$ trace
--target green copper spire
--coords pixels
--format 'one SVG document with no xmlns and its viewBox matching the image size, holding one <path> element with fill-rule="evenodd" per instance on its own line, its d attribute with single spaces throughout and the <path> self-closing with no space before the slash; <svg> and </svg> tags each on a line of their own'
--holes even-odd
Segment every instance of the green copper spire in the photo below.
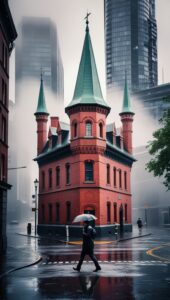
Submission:
<svg viewBox="0 0 170 300">
<path fill-rule="evenodd" d="M 97 71 L 94 55 L 89 32 L 89 28 L 88 24 L 89 24 L 88 18 L 89 14 L 88 13 L 85 19 L 86 19 L 86 31 L 84 43 L 82 53 L 81 59 L 78 72 L 76 84 L 73 98 L 69 105 L 68 104 L 67 108 L 80 104 L 97 104 L 105 107 L 109 109 L 111 109 L 110 108 L 104 100 L 103 97 L 101 89 Z"/>
<path fill-rule="evenodd" d="M 122 110 L 120 114 L 127 113 L 135 114 L 134 113 L 132 110 L 131 103 L 129 95 L 128 88 L 127 80 L 126 71 L 125 73 L 125 79 L 124 94 L 123 103 Z"/>
<path fill-rule="evenodd" d="M 42 73 L 41 74 L 41 80 L 39 94 L 37 109 L 35 113 L 35 115 L 42 114 L 44 114 L 49 115 L 47 111 L 44 92 L 43 82 Z"/>
</svg>

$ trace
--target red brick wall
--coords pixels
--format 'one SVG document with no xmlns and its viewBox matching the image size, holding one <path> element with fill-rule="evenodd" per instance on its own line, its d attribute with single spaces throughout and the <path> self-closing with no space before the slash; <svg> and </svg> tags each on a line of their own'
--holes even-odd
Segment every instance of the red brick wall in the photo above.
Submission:
<svg viewBox="0 0 170 300">
<path fill-rule="evenodd" d="M 97 225 L 107 225 L 107 202 L 110 202 L 111 214 L 111 225 L 114 221 L 113 210 L 113 204 L 117 202 L 117 214 L 118 218 L 117 220 L 119 223 L 119 209 L 121 204 L 127 204 L 128 210 L 128 218 L 127 223 L 131 223 L 131 205 L 130 182 L 130 168 L 98 154 L 78 154 L 41 167 L 40 168 L 40 177 L 39 213 L 40 211 L 39 223 L 42 223 L 41 214 L 41 205 L 44 204 L 46 213 L 46 222 L 49 222 L 48 204 L 53 204 L 53 219 L 52 223 L 56 224 L 56 209 L 55 207 L 56 203 L 60 203 L 60 224 L 66 224 L 66 203 L 67 201 L 71 202 L 71 220 L 78 214 L 83 213 L 85 209 L 95 209 L 95 214 L 98 218 L 96 222 Z M 117 177 L 117 187 L 113 187 L 113 167 L 115 167 L 122 170 L 123 175 L 125 170 L 127 173 L 127 189 L 124 188 L 124 180 L 122 176 L 122 188 L 119 188 L 119 181 Z M 94 161 L 94 183 L 85 183 L 85 167 L 84 162 L 89 159 Z M 70 163 L 71 180 L 70 184 L 66 184 L 66 180 L 65 167 L 66 163 Z M 59 187 L 56 187 L 56 174 L 55 170 L 58 165 L 61 171 L 60 178 L 61 182 Z M 48 183 L 48 169 L 52 169 L 52 188 L 49 190 Z M 107 184 L 106 177 L 106 168 L 107 164 L 110 164 L 110 184 Z M 46 175 L 45 190 L 42 189 L 42 183 L 41 172 L 44 171 Z"/>
</svg>

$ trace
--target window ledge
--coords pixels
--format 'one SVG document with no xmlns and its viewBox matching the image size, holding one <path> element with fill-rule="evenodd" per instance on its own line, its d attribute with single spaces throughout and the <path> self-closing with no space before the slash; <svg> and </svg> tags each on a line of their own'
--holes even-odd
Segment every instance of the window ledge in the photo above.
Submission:
<svg viewBox="0 0 170 300">
<path fill-rule="evenodd" d="M 96 182 L 92 181 L 84 181 L 84 184 L 94 184 Z"/>
<path fill-rule="evenodd" d="M 66 186 L 70 186 L 72 184 L 70 183 L 66 183 Z"/>
</svg>

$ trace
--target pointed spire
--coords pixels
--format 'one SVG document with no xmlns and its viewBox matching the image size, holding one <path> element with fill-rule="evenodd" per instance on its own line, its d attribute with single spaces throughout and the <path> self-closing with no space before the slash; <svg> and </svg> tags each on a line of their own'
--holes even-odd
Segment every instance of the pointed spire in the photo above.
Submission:
<svg viewBox="0 0 170 300">
<path fill-rule="evenodd" d="M 134 114 L 134 112 L 132 110 L 131 103 L 128 90 L 127 75 L 125 70 L 125 79 L 124 94 L 123 103 L 122 110 L 120 114 L 120 115 L 125 113 L 129 113 Z"/>
<path fill-rule="evenodd" d="M 86 31 L 84 43 L 82 53 L 81 59 L 78 72 L 76 84 L 73 98 L 69 105 L 68 104 L 67 108 L 80 104 L 97 104 L 105 107 L 109 109 L 110 111 L 110 108 L 104 100 L 103 97 L 101 89 L 97 71 L 94 55 L 89 32 L 89 22 L 88 18 L 90 14 L 91 13 L 87 13 L 87 16 L 85 17 L 86 21 Z"/>
<path fill-rule="evenodd" d="M 49 113 L 47 111 L 44 92 L 43 79 L 43 75 L 41 70 L 41 77 L 40 86 L 39 95 L 37 109 L 34 115 L 43 114 L 49 115 Z"/>
</svg>

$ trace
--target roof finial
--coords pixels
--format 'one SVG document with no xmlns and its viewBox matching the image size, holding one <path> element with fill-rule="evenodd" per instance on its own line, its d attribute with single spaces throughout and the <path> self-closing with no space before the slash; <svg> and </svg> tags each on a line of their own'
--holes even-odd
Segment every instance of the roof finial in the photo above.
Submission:
<svg viewBox="0 0 170 300">
<path fill-rule="evenodd" d="M 90 14 L 87 10 L 87 14 L 85 18 L 83 19 L 86 19 L 86 31 L 89 31 L 89 26 L 88 28 L 89 20 L 88 19 L 91 14 L 91 12 Z"/>
<path fill-rule="evenodd" d="M 40 73 L 40 78 L 42 82 L 43 80 L 43 70 L 41 66 Z"/>
</svg>

